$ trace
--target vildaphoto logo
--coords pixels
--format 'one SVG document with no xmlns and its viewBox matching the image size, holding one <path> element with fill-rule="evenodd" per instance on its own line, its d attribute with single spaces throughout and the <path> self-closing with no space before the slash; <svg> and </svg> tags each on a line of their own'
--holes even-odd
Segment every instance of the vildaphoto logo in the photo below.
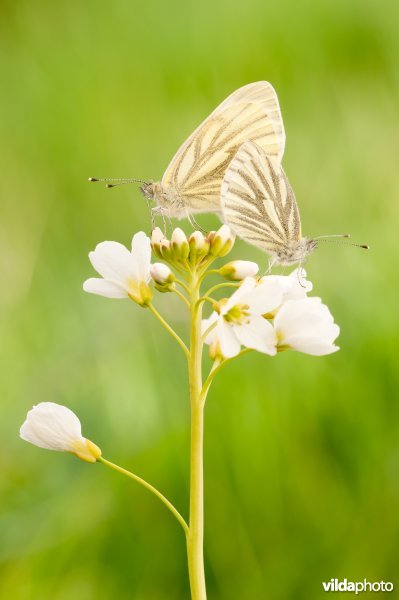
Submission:
<svg viewBox="0 0 399 600">
<path fill-rule="evenodd" d="M 346 578 L 341 581 L 337 579 L 332 579 L 327 582 L 322 582 L 323 587 L 325 592 L 353 592 L 356 594 L 363 592 L 392 592 L 394 588 L 393 582 L 386 582 L 382 581 L 378 582 L 369 582 L 365 579 L 357 582 L 349 581 Z"/>
</svg>

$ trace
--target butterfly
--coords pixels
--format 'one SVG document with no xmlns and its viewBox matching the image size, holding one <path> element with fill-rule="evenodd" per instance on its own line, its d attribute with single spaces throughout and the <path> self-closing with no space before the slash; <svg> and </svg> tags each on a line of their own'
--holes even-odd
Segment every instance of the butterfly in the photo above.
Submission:
<svg viewBox="0 0 399 600">
<path fill-rule="evenodd" d="M 221 188 L 222 219 L 239 237 L 272 255 L 270 266 L 277 263 L 282 265 L 301 264 L 314 250 L 320 241 L 330 241 L 325 238 L 338 237 L 350 237 L 349 234 L 324 236 L 311 239 L 302 236 L 300 216 L 295 196 L 287 177 L 277 157 L 267 154 L 256 142 L 248 141 L 241 145 L 226 171 Z M 353 244 L 367 250 L 369 246 Z"/>
<path fill-rule="evenodd" d="M 192 214 L 212 212 L 221 215 L 220 195 L 223 179 L 227 168 L 242 143 L 248 140 L 256 142 L 265 153 L 279 162 L 283 155 L 285 143 L 285 133 L 276 92 L 270 83 L 263 81 L 249 84 L 235 91 L 215 109 L 201 125 L 193 132 L 176 153 L 166 170 L 160 182 L 145 182 L 138 180 L 119 180 L 121 184 L 136 181 L 142 182 L 141 191 L 146 198 L 155 202 L 157 206 L 152 209 L 153 213 L 180 218 L 191 218 Z M 108 184 L 112 187 L 119 184 Z"/>
</svg>

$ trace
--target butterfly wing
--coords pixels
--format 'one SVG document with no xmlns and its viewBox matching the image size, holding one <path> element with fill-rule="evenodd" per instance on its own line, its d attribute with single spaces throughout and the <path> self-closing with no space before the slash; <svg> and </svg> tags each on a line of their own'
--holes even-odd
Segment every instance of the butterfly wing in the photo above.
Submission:
<svg viewBox="0 0 399 600">
<path fill-rule="evenodd" d="M 221 190 L 221 200 L 222 212 L 225 223 L 229 225 L 236 234 L 248 242 L 270 253 L 278 253 L 295 242 L 301 239 L 301 230 L 300 217 L 295 197 L 284 171 L 276 158 L 269 156 L 256 144 L 252 142 L 246 142 L 240 147 L 226 171 Z"/>
<path fill-rule="evenodd" d="M 179 149 L 167 169 L 162 180 L 162 187 L 180 198 L 188 213 L 197 212 L 220 212 L 220 189 L 226 169 L 240 145 L 247 140 L 253 140 L 270 156 L 275 157 L 277 161 L 281 161 L 285 144 L 285 134 L 277 96 L 272 86 L 267 82 L 256 82 L 240 88 L 230 95 L 194 132 Z"/>
</svg>

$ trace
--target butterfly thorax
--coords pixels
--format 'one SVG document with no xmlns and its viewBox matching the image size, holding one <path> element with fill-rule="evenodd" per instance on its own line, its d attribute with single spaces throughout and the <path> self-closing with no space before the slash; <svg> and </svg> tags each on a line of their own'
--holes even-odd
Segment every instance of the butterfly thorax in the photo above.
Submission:
<svg viewBox="0 0 399 600">
<path fill-rule="evenodd" d="M 165 187 L 159 182 L 151 182 L 149 183 L 144 183 L 140 188 L 141 191 L 146 198 L 155 202 L 160 209 L 161 212 L 171 217 L 187 217 L 187 209 L 186 205 L 176 192 L 169 188 Z"/>
<path fill-rule="evenodd" d="M 308 255 L 312 253 L 317 246 L 317 241 L 315 240 L 302 237 L 298 240 L 293 241 L 275 252 L 275 262 L 276 262 L 284 266 L 300 263 L 306 259 Z"/>
</svg>

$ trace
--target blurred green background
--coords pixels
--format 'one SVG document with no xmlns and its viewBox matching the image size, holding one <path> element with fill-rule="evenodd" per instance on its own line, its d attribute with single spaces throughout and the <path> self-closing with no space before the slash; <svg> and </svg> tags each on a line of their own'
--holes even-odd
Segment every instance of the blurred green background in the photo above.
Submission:
<svg viewBox="0 0 399 600">
<path fill-rule="evenodd" d="M 111 239 L 128 244 L 134 231 L 150 229 L 148 210 L 135 185 L 113 190 L 85 183 L 88 176 L 159 178 L 180 143 L 234 88 L 263 78 L 272 82 L 278 92 L 288 137 L 284 164 L 301 206 L 304 234 L 313 235 L 350 231 L 356 241 L 371 244 L 371 252 L 325 244 L 308 260 L 308 275 L 342 328 L 339 353 L 321 359 L 288 352 L 273 359 L 252 353 L 223 370 L 208 398 L 206 421 L 206 561 L 210 600 L 322 599 L 322 582 L 334 577 L 370 581 L 391 580 L 398 588 L 399 528 L 398 277 L 398 93 L 399 7 L 395 1 L 293 1 L 236 0 L 82 2 L 2 1 L 0 19 L 1 310 L 0 597 L 16 600 L 128 600 L 185 600 L 189 597 L 183 534 L 165 508 L 145 490 L 100 466 L 89 466 L 66 455 L 42 451 L 19 440 L 17 432 L 30 406 L 44 400 L 66 404 L 80 415 L 85 434 L 101 446 L 106 457 L 142 475 L 163 490 L 186 516 L 188 496 L 188 405 L 184 359 L 149 313 L 128 302 L 111 301 L 82 293 L 82 280 L 94 274 L 86 256 L 99 240 Z M 157 305 L 183 335 L 186 325 L 174 299 L 167 295 L 157 298 Z M 266 263 L 261 253 L 239 241 L 233 255 Z M 213 218 L 200 220 L 211 228 L 217 224 Z"/>
</svg>

